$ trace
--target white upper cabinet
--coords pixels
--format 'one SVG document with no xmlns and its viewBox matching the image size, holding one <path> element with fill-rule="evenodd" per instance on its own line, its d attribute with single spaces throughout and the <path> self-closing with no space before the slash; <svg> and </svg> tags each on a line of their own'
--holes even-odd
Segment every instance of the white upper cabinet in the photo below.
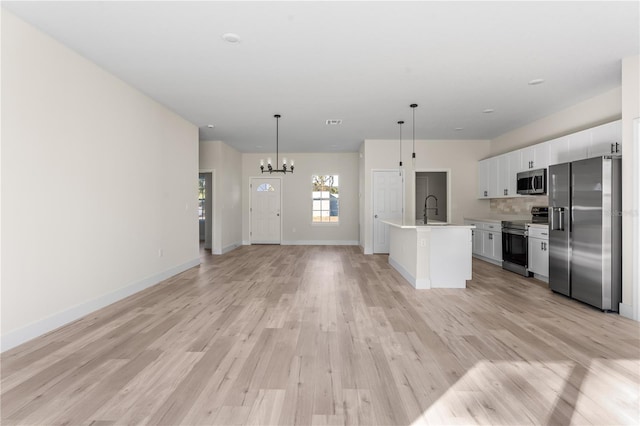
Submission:
<svg viewBox="0 0 640 426">
<path fill-rule="evenodd" d="M 621 143 L 622 128 L 620 119 L 603 125 L 581 131 L 575 133 L 487 159 L 478 162 L 478 198 L 492 198 L 515 197 L 519 196 L 516 190 L 516 176 L 518 172 L 536 169 L 543 169 L 551 165 L 585 159 L 604 155 L 621 154 L 622 150 Z"/>
<path fill-rule="evenodd" d="M 549 163 L 549 148 L 548 143 L 544 142 L 519 150 L 521 153 L 521 164 L 520 171 L 544 168 L 548 167 Z"/>
<path fill-rule="evenodd" d="M 591 138 L 588 153 L 588 157 L 595 157 L 604 155 L 619 154 L 621 153 L 621 147 L 622 131 L 621 120 L 620 120 L 595 127 L 591 129 Z"/>
<path fill-rule="evenodd" d="M 570 161 L 569 136 L 565 136 L 560 138 L 554 139 L 548 142 L 549 148 L 549 165 L 559 164 Z"/>
<path fill-rule="evenodd" d="M 498 195 L 498 157 L 493 157 L 478 162 L 478 187 L 477 198 L 496 198 Z"/>
<path fill-rule="evenodd" d="M 517 194 L 517 179 L 518 167 L 521 163 L 521 151 L 515 151 L 507 153 L 509 160 L 509 174 L 510 176 L 507 189 L 507 197 L 520 197 L 520 194 Z"/>
<path fill-rule="evenodd" d="M 591 133 L 589 129 L 574 133 L 567 136 L 569 141 L 569 152 L 568 159 L 561 162 L 566 162 L 580 160 L 588 158 L 588 154 L 591 141 Z"/>
<path fill-rule="evenodd" d="M 502 197 L 507 196 L 509 181 L 511 176 L 509 172 L 509 154 L 503 154 L 497 157 L 497 163 L 498 174 L 497 176 L 498 180 L 497 184 L 498 188 L 498 192 L 497 196 Z"/>
<path fill-rule="evenodd" d="M 517 192 L 517 186 L 516 177 L 521 165 L 521 152 L 519 150 L 500 155 L 497 158 L 497 197 L 517 197 L 521 196 Z"/>
<path fill-rule="evenodd" d="M 477 179 L 477 197 L 480 199 L 489 197 L 488 188 L 488 182 L 489 164 L 488 160 L 482 160 L 478 162 Z"/>
</svg>

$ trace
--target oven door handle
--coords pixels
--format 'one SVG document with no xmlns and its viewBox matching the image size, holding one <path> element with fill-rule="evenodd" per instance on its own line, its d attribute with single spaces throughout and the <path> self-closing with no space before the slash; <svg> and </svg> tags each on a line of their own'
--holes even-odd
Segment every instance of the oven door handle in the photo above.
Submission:
<svg viewBox="0 0 640 426">
<path fill-rule="evenodd" d="M 503 228 L 502 231 L 503 233 L 512 235 L 527 236 L 527 232 L 526 230 L 522 230 L 507 228 Z"/>
</svg>

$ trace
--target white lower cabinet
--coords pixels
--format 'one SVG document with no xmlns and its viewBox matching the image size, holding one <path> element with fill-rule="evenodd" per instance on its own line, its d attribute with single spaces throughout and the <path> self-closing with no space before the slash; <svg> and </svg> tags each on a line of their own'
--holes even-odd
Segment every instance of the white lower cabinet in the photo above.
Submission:
<svg viewBox="0 0 640 426">
<path fill-rule="evenodd" d="M 528 227 L 528 267 L 529 271 L 542 277 L 548 277 L 549 273 L 549 263 L 548 240 L 548 230 L 544 228 Z"/>
<path fill-rule="evenodd" d="M 502 261 L 502 232 L 489 231 L 485 230 L 483 233 L 483 245 L 482 256 L 493 259 L 497 261 Z"/>
<path fill-rule="evenodd" d="M 465 220 L 465 225 L 472 225 L 477 227 L 472 230 L 473 245 L 472 243 L 472 252 L 474 255 L 494 261 L 494 263 L 498 263 L 502 262 L 502 237 L 501 226 L 499 223 L 491 222 L 481 222 L 469 220 Z"/>
</svg>

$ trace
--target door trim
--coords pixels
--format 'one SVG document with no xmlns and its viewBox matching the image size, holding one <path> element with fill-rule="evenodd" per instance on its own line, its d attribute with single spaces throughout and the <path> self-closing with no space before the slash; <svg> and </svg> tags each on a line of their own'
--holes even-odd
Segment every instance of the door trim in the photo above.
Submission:
<svg viewBox="0 0 640 426">
<path fill-rule="evenodd" d="M 415 207 L 416 199 L 415 201 L 416 185 L 416 173 L 421 172 L 445 172 L 447 176 L 447 213 L 446 222 L 451 224 L 451 204 L 452 200 L 451 193 L 451 188 L 452 172 L 450 168 L 422 168 L 418 169 L 415 169 L 413 175 L 413 207 L 412 211 L 415 211 L 416 205 Z"/>
<path fill-rule="evenodd" d="M 218 203 L 216 203 L 215 193 L 216 185 L 216 169 L 199 169 L 199 173 L 211 173 L 211 192 L 210 190 L 212 208 L 211 209 L 211 220 L 212 246 L 211 250 L 212 254 L 222 254 L 220 229 L 218 229 L 219 225 L 216 221 L 217 217 L 218 217 L 215 213 L 216 207 Z M 218 241 L 216 241 L 216 237 L 220 237 Z"/>
<path fill-rule="evenodd" d="M 255 180 L 272 179 L 276 179 L 280 181 L 280 197 L 279 203 L 280 217 L 280 228 L 279 243 L 276 245 L 282 245 L 283 237 L 283 218 L 284 214 L 282 206 L 283 200 L 283 180 L 282 176 L 252 176 L 248 179 L 250 180 L 250 185 L 249 208 L 250 206 L 249 222 L 250 228 L 249 245 L 253 244 L 252 237 L 253 213 L 252 209 L 253 209 L 252 203 L 253 199 L 253 185 Z"/>
</svg>

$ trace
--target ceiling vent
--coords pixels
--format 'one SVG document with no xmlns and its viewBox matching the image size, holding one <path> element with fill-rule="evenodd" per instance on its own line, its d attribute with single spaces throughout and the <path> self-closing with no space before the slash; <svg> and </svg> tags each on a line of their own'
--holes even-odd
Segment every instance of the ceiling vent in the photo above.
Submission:
<svg viewBox="0 0 640 426">
<path fill-rule="evenodd" d="M 342 119 L 330 119 L 326 120 L 326 125 L 341 125 L 342 123 Z"/>
</svg>

